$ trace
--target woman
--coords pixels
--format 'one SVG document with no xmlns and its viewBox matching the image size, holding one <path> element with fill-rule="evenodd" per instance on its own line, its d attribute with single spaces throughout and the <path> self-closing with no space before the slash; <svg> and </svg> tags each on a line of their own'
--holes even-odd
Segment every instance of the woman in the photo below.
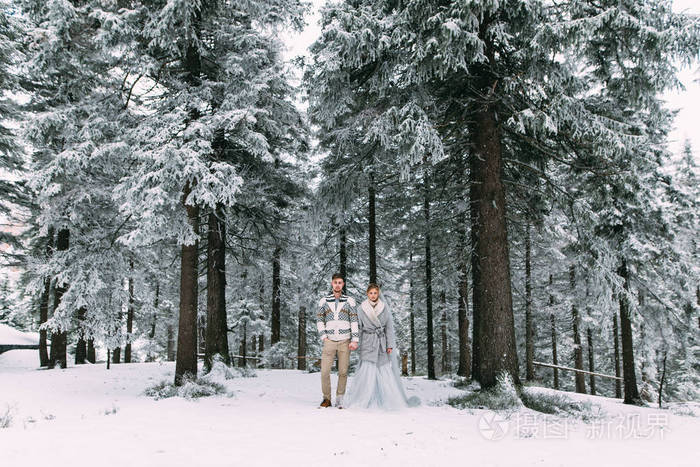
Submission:
<svg viewBox="0 0 700 467">
<path fill-rule="evenodd" d="M 380 288 L 375 284 L 370 284 L 367 289 L 367 299 L 363 301 L 357 310 L 358 317 L 360 362 L 359 366 L 355 373 L 350 390 L 346 398 L 346 407 L 397 409 L 418 405 L 419 401 L 417 397 L 407 398 L 399 374 L 398 364 L 394 350 L 396 345 L 392 314 L 387 304 L 380 296 Z"/>
</svg>

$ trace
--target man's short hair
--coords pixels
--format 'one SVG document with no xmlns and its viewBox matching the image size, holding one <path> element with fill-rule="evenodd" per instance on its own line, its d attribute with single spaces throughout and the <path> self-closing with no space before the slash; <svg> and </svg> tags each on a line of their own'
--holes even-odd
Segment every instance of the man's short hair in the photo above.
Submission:
<svg viewBox="0 0 700 467">
<path fill-rule="evenodd" d="M 340 273 L 336 273 L 332 275 L 332 280 L 338 279 L 338 278 L 343 280 L 344 282 L 344 278 L 342 274 Z"/>
</svg>

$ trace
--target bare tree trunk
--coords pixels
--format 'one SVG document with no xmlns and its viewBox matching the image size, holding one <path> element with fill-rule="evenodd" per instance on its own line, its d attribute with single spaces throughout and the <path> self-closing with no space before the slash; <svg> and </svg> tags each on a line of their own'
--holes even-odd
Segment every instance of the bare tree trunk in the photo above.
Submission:
<svg viewBox="0 0 700 467">
<path fill-rule="evenodd" d="M 40 313 L 39 324 L 40 326 L 48 320 L 48 310 L 51 287 L 51 278 L 47 277 L 44 282 L 44 289 L 42 292 L 40 304 Z M 47 343 L 48 333 L 46 329 L 40 329 L 39 334 L 39 348 L 40 366 L 45 367 L 49 365 L 48 343 Z M 48 230 L 45 254 L 47 259 L 52 256 L 54 247 L 54 229 L 51 225 Z"/>
<path fill-rule="evenodd" d="M 552 357 L 553 365 L 558 365 L 557 342 L 556 319 L 554 312 L 550 312 L 551 334 Z M 549 279 L 549 288 L 550 292 L 549 297 L 550 310 L 554 305 L 553 282 L 553 276 L 550 272 Z M 558 368 L 553 368 L 553 385 L 554 389 L 559 389 L 559 373 Z"/>
<path fill-rule="evenodd" d="M 197 325 L 197 354 L 204 354 L 205 350 L 206 342 L 206 329 L 207 325 L 206 322 L 206 309 L 204 313 L 200 313 L 198 308 Z"/>
<path fill-rule="evenodd" d="M 297 370 L 306 370 L 307 365 L 306 360 L 306 307 L 300 304 L 298 315 L 298 331 Z M 299 292 L 301 295 L 301 288 Z"/>
<path fill-rule="evenodd" d="M 587 330 L 588 357 L 589 369 L 590 373 L 589 378 L 590 394 L 596 395 L 596 390 L 595 377 L 593 373 L 595 372 L 594 357 L 593 339 L 592 335 L 592 331 L 590 327 L 588 327 Z"/>
<path fill-rule="evenodd" d="M 462 213 L 461 217 L 460 228 L 458 232 L 458 255 L 459 259 L 458 268 L 459 277 L 458 294 L 458 321 L 459 343 L 459 364 L 457 374 L 465 378 L 469 378 L 471 374 L 471 361 L 469 337 L 469 320 L 467 316 L 468 306 L 468 290 L 469 286 L 468 282 L 467 259 L 467 239 L 466 226 L 467 222 L 466 213 Z"/>
<path fill-rule="evenodd" d="M 444 289 L 440 295 L 440 301 L 442 310 L 441 315 L 441 342 L 442 346 L 441 361 L 441 375 L 447 375 L 451 371 L 449 363 L 448 342 L 447 328 L 446 295 Z"/>
<path fill-rule="evenodd" d="M 411 249 L 410 256 L 410 266 L 411 270 L 409 287 L 410 289 L 410 339 L 411 365 L 411 375 L 415 377 L 416 371 L 416 358 L 415 325 L 415 314 L 414 291 L 413 268 L 413 252 Z"/>
<path fill-rule="evenodd" d="M 579 330 L 579 313 L 577 305 L 572 303 L 572 322 L 574 346 L 574 367 L 579 370 L 583 370 L 583 352 Z M 575 384 L 577 393 L 586 393 L 585 380 L 585 375 L 579 372 L 575 372 Z M 570 280 L 571 292 L 574 302 L 576 301 L 576 296 L 575 269 L 573 263 L 570 267 Z"/>
<path fill-rule="evenodd" d="M 502 371 L 509 373 L 514 383 L 520 385 L 516 347 L 514 317 L 513 313 L 508 240 L 507 235 L 505 189 L 502 179 L 501 129 L 497 118 L 495 102 L 485 99 L 474 107 L 472 128 L 473 148 L 471 155 L 471 180 L 479 199 L 477 223 L 471 227 L 478 230 L 478 238 L 475 251 L 477 279 L 474 283 L 475 307 L 475 324 L 478 328 L 478 377 L 483 389 L 494 386 Z M 497 79 L 489 70 L 476 68 L 482 82 L 478 87 L 483 96 L 489 96 L 492 88 L 498 85 Z M 484 19 L 480 33 L 486 44 L 485 54 L 490 60 L 494 60 L 494 48 L 486 34 L 486 27 L 490 20 Z"/>
<path fill-rule="evenodd" d="M 87 309 L 84 307 L 80 307 L 77 314 L 78 322 L 78 340 L 76 345 L 75 356 L 75 364 L 85 364 L 87 355 L 87 343 L 83 336 L 85 332 L 83 327 Z"/>
<path fill-rule="evenodd" d="M 64 328 L 52 333 L 51 344 L 51 349 L 48 366 L 51 370 L 57 365 L 65 369 L 67 366 L 67 332 Z M 69 245 L 69 230 L 65 228 L 58 230 L 56 246 L 57 251 L 64 251 L 68 249 Z M 55 317 L 56 310 L 60 304 L 63 295 L 67 289 L 67 285 L 56 283 L 54 287 L 54 294 L 53 313 Z"/>
<path fill-rule="evenodd" d="M 369 185 L 368 189 L 369 205 L 368 221 L 369 223 L 369 282 L 377 284 L 377 269 L 376 246 L 376 197 L 374 181 L 374 175 L 371 171 L 369 174 Z"/>
<path fill-rule="evenodd" d="M 346 227 L 344 223 L 340 228 L 339 256 L 340 260 L 339 271 L 345 281 L 347 281 L 347 236 Z M 343 288 L 343 293 L 346 293 L 346 284 Z"/>
<path fill-rule="evenodd" d="M 181 385 L 185 376 L 195 378 L 197 374 L 197 315 L 198 247 L 200 241 L 196 240 L 192 245 L 182 245 L 181 250 L 180 304 L 176 356 L 175 385 Z M 191 190 L 190 181 L 187 181 L 183 194 L 183 204 L 186 209 L 188 222 L 195 233 L 199 232 L 199 207 L 184 203 Z"/>
<path fill-rule="evenodd" d="M 246 368 L 247 352 L 247 326 L 245 322 L 242 325 L 242 334 L 240 342 L 239 353 L 242 356 L 238 360 L 238 366 L 242 368 Z"/>
<path fill-rule="evenodd" d="M 121 362 L 121 349 L 120 347 L 116 347 L 116 348 L 112 350 L 112 363 L 115 364 L 120 364 Z"/>
<path fill-rule="evenodd" d="M 273 345 L 281 340 L 281 284 L 280 273 L 281 249 L 278 245 L 274 251 L 273 257 L 272 298 L 271 331 L 271 345 Z"/>
<path fill-rule="evenodd" d="M 615 390 L 616 398 L 622 398 L 622 388 L 620 379 L 621 375 L 620 361 L 619 338 L 619 330 L 617 316 L 616 314 L 613 314 L 613 322 L 614 344 L 614 358 L 615 376 L 619 379 L 615 379 Z"/>
<path fill-rule="evenodd" d="M 95 339 L 91 338 L 87 340 L 87 361 L 93 364 L 96 362 L 94 340 Z"/>
<path fill-rule="evenodd" d="M 479 190 L 480 182 L 475 181 L 476 171 L 476 158 L 470 157 L 470 188 L 469 192 L 470 202 L 470 234 L 471 250 L 472 294 L 472 362 L 471 366 L 472 378 L 477 381 L 480 379 L 479 374 L 480 363 L 479 344 L 480 340 L 479 333 L 479 311 L 480 309 L 478 301 L 482 293 L 477 293 L 481 285 L 479 270 L 479 261 L 477 253 L 479 246 L 479 207 L 481 194 Z"/>
<path fill-rule="evenodd" d="M 260 306 L 260 319 L 266 319 L 266 316 L 264 308 L 265 306 L 265 278 L 263 274 L 260 279 L 260 288 L 259 292 Z M 258 336 L 258 354 L 262 355 L 265 349 L 264 338 L 264 332 Z"/>
<path fill-rule="evenodd" d="M 218 355 L 227 366 L 231 364 L 228 343 L 228 330 L 225 293 L 226 285 L 225 242 L 225 213 L 222 205 L 218 204 L 214 212 L 209 213 L 208 220 L 207 269 L 207 309 L 205 339 L 205 354 L 204 363 L 207 373 L 211 368 L 215 356 Z"/>
<path fill-rule="evenodd" d="M 662 393 L 666 375 L 666 370 L 667 350 L 665 349 L 663 350 L 662 369 L 658 394 L 658 407 L 662 409 Z"/>
<path fill-rule="evenodd" d="M 176 357 L 175 335 L 174 328 L 172 324 L 168 324 L 167 329 L 167 348 L 166 346 L 167 361 L 175 361 Z"/>
<path fill-rule="evenodd" d="M 579 328 L 580 320 L 578 308 L 576 304 L 576 283 L 575 270 L 574 265 L 571 265 L 569 270 L 570 274 L 570 279 L 571 295 L 574 302 L 572 305 L 572 330 L 574 345 L 574 366 L 576 369 L 583 370 L 583 354 Z M 576 392 L 582 393 L 586 393 L 585 384 L 585 379 L 584 374 L 576 371 L 574 375 L 575 379 Z"/>
<path fill-rule="evenodd" d="M 534 326 L 532 314 L 531 257 L 531 246 L 530 223 L 528 219 L 526 227 L 526 233 L 525 244 L 526 248 L 525 257 L 525 289 L 526 307 L 525 311 L 526 343 L 526 381 L 532 381 L 535 379 L 534 360 Z"/>
<path fill-rule="evenodd" d="M 700 285 L 699 285 L 697 286 L 696 287 L 696 303 L 700 308 Z M 698 326 L 700 329 L 700 314 L 698 317 Z"/>
<path fill-rule="evenodd" d="M 430 189 L 429 170 L 427 166 L 427 160 L 424 160 L 425 169 L 424 178 L 424 205 L 425 229 L 425 266 L 426 288 L 426 309 L 427 331 L 427 353 L 428 379 L 436 379 L 434 363 L 433 322 L 432 295 L 432 276 L 431 253 L 431 232 L 430 209 Z"/>
<path fill-rule="evenodd" d="M 128 281 L 128 288 L 129 298 L 127 314 L 127 332 L 124 359 L 125 363 L 131 363 L 132 346 L 131 346 L 133 326 L 134 312 L 134 281 L 133 277 L 134 271 L 134 267 L 133 260 L 130 260 L 130 275 Z"/>
<path fill-rule="evenodd" d="M 640 399 L 637 385 L 633 349 L 633 341 L 631 320 L 629 306 L 629 302 L 626 293 L 629 293 L 629 277 L 627 268 L 626 259 L 623 258 L 617 273 L 624 279 L 624 293 L 621 293 L 619 298 L 620 310 L 620 325 L 622 341 L 623 374 L 624 386 L 624 404 L 636 404 L 640 403 Z"/>
<path fill-rule="evenodd" d="M 149 339 L 152 346 L 155 338 L 157 318 L 158 314 L 159 300 L 159 283 L 156 279 L 156 284 L 154 302 L 154 310 L 152 318 L 151 325 L 149 332 Z M 155 360 L 155 356 L 153 352 L 149 350 L 149 352 L 146 358 L 146 361 L 151 362 Z"/>
<path fill-rule="evenodd" d="M 187 204 L 187 199 L 196 180 L 187 179 L 183 191 L 182 204 L 185 208 L 188 222 L 197 239 L 193 244 L 181 246 L 181 266 L 179 315 L 174 384 L 181 385 L 186 377 L 196 378 L 197 374 L 198 294 L 199 205 L 193 204 Z M 189 87 L 193 89 L 200 86 L 201 62 L 197 41 L 201 39 L 200 25 L 202 14 L 200 5 L 192 19 L 192 28 L 195 32 L 195 37 L 187 39 L 184 63 L 185 79 Z M 201 112 L 195 107 L 190 107 L 188 119 L 193 122 L 199 118 Z"/>
</svg>

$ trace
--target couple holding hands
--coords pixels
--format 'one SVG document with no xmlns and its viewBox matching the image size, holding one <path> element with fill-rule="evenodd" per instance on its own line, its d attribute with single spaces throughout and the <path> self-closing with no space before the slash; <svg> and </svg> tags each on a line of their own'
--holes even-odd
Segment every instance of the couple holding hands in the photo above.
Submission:
<svg viewBox="0 0 700 467">
<path fill-rule="evenodd" d="M 318 303 L 317 320 L 317 328 L 323 343 L 321 366 L 321 373 L 323 400 L 320 407 L 331 407 L 331 390 L 330 373 L 334 358 L 338 357 L 338 381 L 336 393 L 336 407 L 399 409 L 420 404 L 416 397 L 407 398 L 401 381 L 396 356 L 393 350 L 396 346 L 392 315 L 388 305 L 382 296 L 379 286 L 375 284 L 369 284 L 366 291 L 367 297 L 357 308 L 355 300 L 343 293 L 344 279 L 341 274 L 334 274 L 331 281 L 332 293 L 322 298 Z M 355 373 L 351 388 L 345 396 L 350 356 L 350 352 L 359 348 L 360 363 Z"/>
</svg>

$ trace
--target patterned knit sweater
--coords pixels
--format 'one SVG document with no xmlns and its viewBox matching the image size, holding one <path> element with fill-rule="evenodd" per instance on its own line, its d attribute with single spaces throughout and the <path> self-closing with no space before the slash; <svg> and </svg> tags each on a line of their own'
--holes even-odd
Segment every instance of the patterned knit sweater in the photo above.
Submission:
<svg viewBox="0 0 700 467">
<path fill-rule="evenodd" d="M 332 293 L 320 299 L 316 316 L 317 318 L 317 327 L 321 340 L 326 337 L 334 341 L 346 340 L 349 336 L 353 342 L 358 342 L 359 338 L 358 321 L 355 300 L 342 293 L 338 300 Z"/>
</svg>

